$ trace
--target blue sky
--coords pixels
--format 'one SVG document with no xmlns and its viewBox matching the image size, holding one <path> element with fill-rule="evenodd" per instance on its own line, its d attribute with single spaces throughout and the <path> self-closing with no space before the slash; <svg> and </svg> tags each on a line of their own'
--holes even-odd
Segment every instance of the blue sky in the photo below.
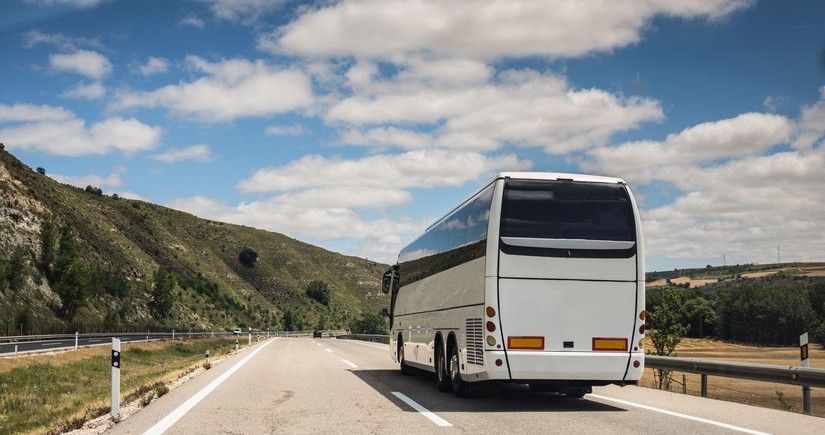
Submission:
<svg viewBox="0 0 825 435">
<path fill-rule="evenodd" d="M 340 252 L 390 262 L 405 243 L 498 171 L 525 170 L 592 173 L 626 178 L 640 199 L 649 271 L 723 263 L 775 262 L 779 245 L 783 260 L 823 261 L 825 212 L 825 7 L 819 1 L 683 0 L 631 1 L 442 1 L 346 0 L 339 1 L 235 0 L 130 1 L 124 0 L 11 0 L 0 3 L 0 79 L 0 141 L 21 160 L 60 181 L 165 205 L 204 217 L 276 231 Z"/>
</svg>

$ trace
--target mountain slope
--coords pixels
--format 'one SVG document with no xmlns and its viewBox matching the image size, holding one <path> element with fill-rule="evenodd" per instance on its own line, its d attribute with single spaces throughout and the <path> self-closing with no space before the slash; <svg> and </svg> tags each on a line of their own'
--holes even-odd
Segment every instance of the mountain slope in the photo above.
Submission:
<svg viewBox="0 0 825 435">
<path fill-rule="evenodd" d="M 69 321 L 88 323 L 164 324 L 195 328 L 230 327 L 237 325 L 276 329 L 282 327 L 283 314 L 289 309 L 302 327 L 311 328 L 321 322 L 328 327 L 345 326 L 363 312 L 374 313 L 387 304 L 380 290 L 380 276 L 387 267 L 361 258 L 345 256 L 274 233 L 241 226 L 201 219 L 189 214 L 145 202 L 112 197 L 58 183 L 41 173 L 33 171 L 6 151 L 0 151 L 0 258 L 5 266 L 1 272 L 7 279 L 0 281 L 0 320 L 7 323 Z M 48 218 L 58 230 L 73 228 L 77 247 L 73 259 L 86 267 L 87 300 L 70 320 L 61 306 L 66 302 L 59 297 L 61 286 L 55 278 L 59 271 L 56 263 L 44 264 L 41 231 Z M 177 283 L 173 292 L 174 308 L 167 316 L 152 316 L 148 307 L 152 298 L 154 273 L 162 267 L 171 272 Z M 316 279 L 327 284 L 331 294 L 329 307 L 304 296 L 307 285 Z M 23 248 L 25 284 L 16 287 L 9 282 L 14 250 Z M 257 260 L 251 268 L 240 263 L 239 254 L 245 247 L 257 252 Z"/>
</svg>

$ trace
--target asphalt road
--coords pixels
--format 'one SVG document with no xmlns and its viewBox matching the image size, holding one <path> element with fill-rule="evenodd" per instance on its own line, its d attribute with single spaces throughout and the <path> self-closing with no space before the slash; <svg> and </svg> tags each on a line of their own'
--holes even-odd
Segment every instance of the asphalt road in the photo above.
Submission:
<svg viewBox="0 0 825 435">
<path fill-rule="evenodd" d="M 499 391 L 459 400 L 450 393 L 438 393 L 431 375 L 402 376 L 390 357 L 385 345 L 344 340 L 279 338 L 262 342 L 242 352 L 167 394 L 136 414 L 113 427 L 107 434 L 161 433 L 176 434 L 255 433 L 377 433 L 384 434 L 435 433 L 608 433 L 627 434 L 640 433 L 711 434 L 734 433 L 825 433 L 825 419 L 636 387 L 600 387 L 582 399 L 572 399 L 544 393 L 531 393 L 525 386 L 507 386 Z"/>
</svg>

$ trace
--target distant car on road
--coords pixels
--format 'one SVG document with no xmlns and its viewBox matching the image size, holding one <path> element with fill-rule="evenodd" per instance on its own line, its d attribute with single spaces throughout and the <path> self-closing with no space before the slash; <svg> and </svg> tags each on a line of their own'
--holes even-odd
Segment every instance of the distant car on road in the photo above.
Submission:
<svg viewBox="0 0 825 435">
<path fill-rule="evenodd" d="M 241 328 L 235 328 L 233 331 L 233 335 L 242 335 L 243 332 Z"/>
<path fill-rule="evenodd" d="M 322 331 L 319 330 L 315 330 L 313 333 L 313 338 L 322 338 Z"/>
</svg>

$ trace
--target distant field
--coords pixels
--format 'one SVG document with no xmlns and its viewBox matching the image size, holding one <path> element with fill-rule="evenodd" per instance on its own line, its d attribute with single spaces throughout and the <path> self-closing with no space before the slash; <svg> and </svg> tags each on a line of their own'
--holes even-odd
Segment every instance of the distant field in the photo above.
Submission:
<svg viewBox="0 0 825 435">
<path fill-rule="evenodd" d="M 797 386 L 709 376 L 708 381 L 708 397 L 716 399 L 778 409 L 787 409 L 792 412 L 802 412 L 802 388 Z M 751 346 L 707 340 L 686 338 L 678 345 L 675 356 L 679 357 L 788 366 L 799 366 L 799 347 L 767 347 Z M 813 416 L 825 417 L 825 390 L 813 388 L 811 392 Z M 825 350 L 819 345 L 812 345 L 810 351 L 809 365 L 814 368 L 825 368 Z M 701 376 L 694 374 L 683 374 L 686 376 L 687 394 L 700 396 Z M 646 369 L 640 384 L 647 387 L 653 387 L 654 383 L 653 369 Z M 682 373 L 674 372 L 671 376 L 674 380 L 671 391 L 682 392 Z M 648 342 L 647 347 L 652 348 Z"/>
<path fill-rule="evenodd" d="M 685 275 L 670 278 L 671 283 L 677 285 L 683 285 L 687 282 L 691 288 L 694 288 L 716 283 L 722 280 L 733 279 L 738 276 L 747 279 L 757 279 L 776 274 L 782 272 L 797 276 L 818 277 L 825 277 L 825 264 L 821 263 L 807 263 L 791 266 L 779 264 L 773 267 L 767 266 L 759 267 L 759 271 L 746 272 L 731 274 L 720 273 L 719 267 L 715 267 L 707 269 L 693 269 L 685 270 Z M 667 279 L 655 279 L 646 283 L 647 288 L 668 286 Z"/>
</svg>

